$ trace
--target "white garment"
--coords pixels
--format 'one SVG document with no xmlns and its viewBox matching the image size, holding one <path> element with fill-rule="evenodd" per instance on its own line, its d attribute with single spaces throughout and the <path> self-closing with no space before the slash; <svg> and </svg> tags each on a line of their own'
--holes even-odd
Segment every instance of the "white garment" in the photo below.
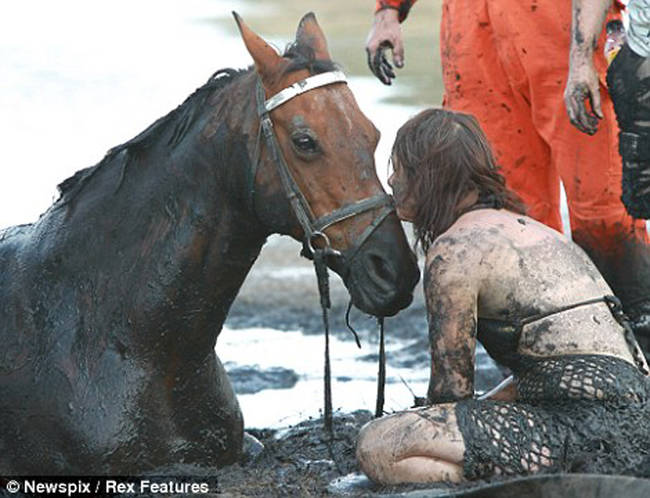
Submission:
<svg viewBox="0 0 650 498">
<path fill-rule="evenodd" d="M 629 46 L 634 52 L 643 57 L 650 57 L 650 0 L 631 0 L 627 8 L 629 19 L 629 24 L 627 32 L 627 42 Z"/>
</svg>

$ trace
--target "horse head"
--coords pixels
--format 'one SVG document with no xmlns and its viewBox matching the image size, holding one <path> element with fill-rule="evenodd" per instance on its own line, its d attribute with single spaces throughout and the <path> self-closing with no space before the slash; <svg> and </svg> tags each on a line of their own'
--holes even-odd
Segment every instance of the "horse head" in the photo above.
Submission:
<svg viewBox="0 0 650 498">
<path fill-rule="evenodd" d="M 313 14 L 309 12 L 299 23 L 295 40 L 282 57 L 246 25 L 238 15 L 234 14 L 246 47 L 253 59 L 258 79 L 257 109 L 260 117 L 251 178 L 251 205 L 257 217 L 269 231 L 290 235 L 304 244 L 303 254 L 310 256 L 315 248 L 328 248 L 327 265 L 340 275 L 350 293 L 353 304 L 363 311 L 378 316 L 391 316 L 410 304 L 414 287 L 419 278 L 419 268 L 393 207 L 376 174 L 374 156 L 380 133 L 362 112 L 329 54 L 326 39 Z"/>
</svg>

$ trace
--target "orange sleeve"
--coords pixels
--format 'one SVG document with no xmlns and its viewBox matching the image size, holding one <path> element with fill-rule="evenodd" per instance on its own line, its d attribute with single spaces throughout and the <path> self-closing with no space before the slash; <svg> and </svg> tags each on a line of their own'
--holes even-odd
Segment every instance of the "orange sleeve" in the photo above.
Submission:
<svg viewBox="0 0 650 498">
<path fill-rule="evenodd" d="M 398 14 L 399 22 L 403 22 L 406 18 L 412 6 L 417 0 L 376 0 L 376 5 L 375 12 L 385 9 L 389 8 L 397 10 Z"/>
</svg>

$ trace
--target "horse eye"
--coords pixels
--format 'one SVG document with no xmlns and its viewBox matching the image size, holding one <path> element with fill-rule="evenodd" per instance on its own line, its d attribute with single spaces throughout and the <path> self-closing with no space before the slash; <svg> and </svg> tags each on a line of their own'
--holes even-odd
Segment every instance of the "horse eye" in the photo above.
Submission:
<svg viewBox="0 0 650 498">
<path fill-rule="evenodd" d="M 307 134 L 300 134 L 292 137 L 293 143 L 298 150 L 302 152 L 309 153 L 313 153 L 318 151 L 318 144 L 314 138 Z"/>
</svg>

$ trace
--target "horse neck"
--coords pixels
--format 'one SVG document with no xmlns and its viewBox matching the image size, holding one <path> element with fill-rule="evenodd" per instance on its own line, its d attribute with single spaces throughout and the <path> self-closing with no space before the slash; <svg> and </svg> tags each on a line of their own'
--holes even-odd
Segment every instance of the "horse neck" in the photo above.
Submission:
<svg viewBox="0 0 650 498">
<path fill-rule="evenodd" d="M 63 234 L 57 252 L 70 262 L 67 272 L 74 279 L 83 279 L 89 286 L 102 290 L 96 299 L 110 301 L 88 305 L 113 315 L 123 316 L 120 341 L 148 348 L 154 344 L 176 352 L 183 350 L 190 354 L 212 349 L 234 299 L 268 235 L 247 209 L 245 195 L 249 143 L 252 139 L 246 133 L 247 123 L 252 117 L 250 109 L 243 109 L 236 120 L 237 108 L 220 119 L 195 123 L 194 130 L 173 150 L 165 149 L 165 137 L 134 158 L 128 149 L 117 154 L 112 164 L 98 172 L 55 223 Z M 95 313 L 98 328 L 108 323 L 108 317 Z"/>
</svg>

